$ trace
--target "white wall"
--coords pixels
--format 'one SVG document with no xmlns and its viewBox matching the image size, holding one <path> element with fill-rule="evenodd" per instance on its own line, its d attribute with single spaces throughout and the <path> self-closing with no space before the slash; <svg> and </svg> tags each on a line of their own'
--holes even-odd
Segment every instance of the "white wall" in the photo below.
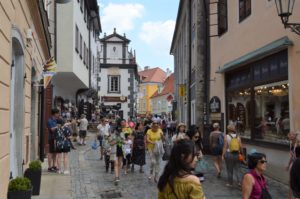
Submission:
<svg viewBox="0 0 300 199">
<path fill-rule="evenodd" d="M 114 96 L 119 97 L 123 96 L 128 97 L 130 94 L 130 90 L 129 92 L 128 88 L 130 85 L 128 81 L 128 79 L 130 76 L 128 69 L 122 69 L 116 68 L 110 69 L 102 68 L 100 73 L 99 74 L 101 80 L 99 83 L 100 89 L 100 93 L 101 97 L 104 96 Z M 120 89 L 121 93 L 108 93 L 108 75 L 111 75 L 120 75 L 121 77 L 120 82 Z M 122 109 L 124 113 L 124 119 L 127 119 L 128 115 L 128 113 L 130 110 L 128 107 L 129 99 L 126 103 L 121 103 L 122 105 L 121 111 Z M 118 103 L 116 102 L 112 102 L 110 103 L 108 102 L 103 103 L 106 105 L 115 105 Z"/>
<path fill-rule="evenodd" d="M 110 43 L 108 44 L 107 45 L 107 59 L 108 57 L 107 62 L 109 64 L 113 63 L 116 64 L 120 64 L 124 63 L 122 61 L 123 57 L 122 56 L 123 48 L 122 43 Z M 113 50 L 114 48 L 115 46 L 115 51 Z"/>
<path fill-rule="evenodd" d="M 87 67 L 83 63 L 83 59 L 84 58 L 80 59 L 79 54 L 75 50 L 75 43 L 76 25 L 78 26 L 79 32 L 82 36 L 82 41 L 86 43 L 88 48 L 88 37 L 87 22 L 84 21 L 84 16 L 80 9 L 80 2 L 76 1 L 71 1 L 71 3 L 63 4 L 57 4 L 57 58 L 58 72 L 72 72 L 84 83 L 85 87 L 89 87 L 89 73 Z M 82 42 L 82 48 L 84 46 Z"/>
</svg>

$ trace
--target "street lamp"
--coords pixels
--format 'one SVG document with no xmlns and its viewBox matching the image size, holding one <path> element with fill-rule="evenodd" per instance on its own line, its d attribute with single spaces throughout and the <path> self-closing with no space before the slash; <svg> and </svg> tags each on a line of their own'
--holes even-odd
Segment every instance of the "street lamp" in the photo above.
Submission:
<svg viewBox="0 0 300 199">
<path fill-rule="evenodd" d="M 285 28 L 290 28 L 291 30 L 299 35 L 300 35 L 300 24 L 298 23 L 288 23 L 289 19 L 289 16 L 291 16 L 293 11 L 295 0 L 275 0 L 278 16 L 280 16 Z"/>
</svg>

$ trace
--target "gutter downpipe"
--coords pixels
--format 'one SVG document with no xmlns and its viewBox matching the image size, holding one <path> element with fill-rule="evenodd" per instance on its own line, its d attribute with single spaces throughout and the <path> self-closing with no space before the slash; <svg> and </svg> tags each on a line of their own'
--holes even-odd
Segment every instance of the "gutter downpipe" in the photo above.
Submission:
<svg viewBox="0 0 300 199">
<path fill-rule="evenodd" d="M 187 113 L 188 117 L 187 119 L 188 121 L 187 124 L 189 128 L 191 125 L 191 72 L 192 66 L 191 68 L 192 58 L 191 49 L 192 45 L 191 38 L 192 30 L 191 32 L 192 24 L 192 15 L 191 17 L 192 9 L 192 5 L 191 0 L 189 0 L 188 3 L 188 24 L 189 22 L 188 28 L 189 26 L 188 35 L 188 45 L 189 49 L 188 68 L 188 82 L 187 103 Z"/>
</svg>

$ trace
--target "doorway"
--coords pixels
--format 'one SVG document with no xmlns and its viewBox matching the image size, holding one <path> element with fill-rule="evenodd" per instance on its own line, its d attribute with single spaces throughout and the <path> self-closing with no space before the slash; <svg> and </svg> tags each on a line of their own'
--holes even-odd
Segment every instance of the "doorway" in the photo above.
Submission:
<svg viewBox="0 0 300 199">
<path fill-rule="evenodd" d="M 12 59 L 10 89 L 11 102 L 10 107 L 10 177 L 13 178 L 22 175 L 23 151 L 22 153 L 23 142 L 24 120 L 24 81 L 25 83 L 24 74 L 24 55 L 23 46 L 19 36 L 12 38 Z M 15 31 L 12 32 L 15 33 Z"/>
</svg>

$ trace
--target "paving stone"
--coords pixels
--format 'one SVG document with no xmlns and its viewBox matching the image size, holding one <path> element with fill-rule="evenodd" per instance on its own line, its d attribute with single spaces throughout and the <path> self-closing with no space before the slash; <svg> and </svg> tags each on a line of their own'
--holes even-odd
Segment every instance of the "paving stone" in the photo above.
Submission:
<svg viewBox="0 0 300 199">
<path fill-rule="evenodd" d="M 117 186 L 114 183 L 114 174 L 107 173 L 105 172 L 104 161 L 99 159 L 99 150 L 95 151 L 90 149 L 90 145 L 89 143 L 85 146 L 77 146 L 77 150 L 73 151 L 70 156 L 71 177 L 72 189 L 77 189 L 72 191 L 74 199 L 104 199 L 105 197 L 102 193 L 121 193 L 121 199 L 157 199 L 157 188 L 155 183 L 147 179 L 147 175 L 149 172 L 149 168 L 147 164 L 144 169 L 146 173 L 139 173 L 137 166 L 135 172 L 124 175 L 124 171 L 121 171 L 120 182 Z M 211 156 L 206 158 L 210 166 L 205 176 L 205 181 L 202 185 L 207 199 L 212 199 L 225 198 L 236 199 L 241 198 L 241 191 L 238 186 L 231 188 L 226 187 L 226 172 L 223 172 L 221 179 L 217 179 L 213 166 Z M 273 198 L 286 198 L 288 190 L 288 186 L 267 177 L 268 186 Z M 163 169 L 165 162 L 161 163 L 161 172 Z M 90 139 L 94 137 L 89 135 Z M 247 171 L 244 168 L 243 173 Z M 226 168 L 224 164 L 222 168 Z"/>
</svg>

